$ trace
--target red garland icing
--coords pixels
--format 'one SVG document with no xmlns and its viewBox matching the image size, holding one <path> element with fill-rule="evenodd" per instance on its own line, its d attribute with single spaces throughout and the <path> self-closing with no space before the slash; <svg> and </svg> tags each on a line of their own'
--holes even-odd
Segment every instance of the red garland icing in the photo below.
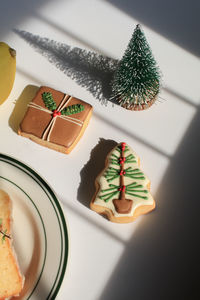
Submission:
<svg viewBox="0 0 200 300">
<path fill-rule="evenodd" d="M 123 191 L 124 192 L 126 188 L 126 187 L 127 186 L 123 185 L 117 190 L 119 191 Z"/>
<path fill-rule="evenodd" d="M 123 152 L 125 149 L 126 143 L 124 141 L 122 144 L 121 142 L 121 148 Z"/>
<path fill-rule="evenodd" d="M 119 160 L 119 164 L 121 164 L 125 162 L 126 158 L 124 157 L 120 157 Z"/>
<path fill-rule="evenodd" d="M 126 172 L 122 170 L 121 170 L 119 174 L 121 176 L 126 174 Z"/>
</svg>

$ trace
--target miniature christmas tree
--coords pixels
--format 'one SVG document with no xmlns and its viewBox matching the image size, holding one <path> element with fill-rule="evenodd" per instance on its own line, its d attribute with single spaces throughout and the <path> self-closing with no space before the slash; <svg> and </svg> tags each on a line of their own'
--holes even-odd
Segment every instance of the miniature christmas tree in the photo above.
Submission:
<svg viewBox="0 0 200 300">
<path fill-rule="evenodd" d="M 116 148 L 119 154 L 118 156 L 112 152 L 110 162 L 112 165 L 116 165 L 116 167 L 110 167 L 106 170 L 104 175 L 106 179 L 109 184 L 109 188 L 105 189 L 102 189 L 100 193 L 99 198 L 107 202 L 112 199 L 114 205 L 117 212 L 122 214 L 124 213 L 128 213 L 131 211 L 133 200 L 127 199 L 125 195 L 130 195 L 134 197 L 144 199 L 148 199 L 147 195 L 148 191 L 145 186 L 144 186 L 136 181 L 140 180 L 144 180 L 146 179 L 142 171 L 138 167 L 134 167 L 130 166 L 130 164 L 137 165 L 137 161 L 135 157 L 132 153 L 126 156 L 126 152 L 130 151 L 128 147 L 125 143 L 121 143 L 121 145 Z M 117 178 L 119 178 L 119 185 L 109 183 Z M 129 180 L 129 184 L 125 184 L 125 178 L 128 177 L 134 180 Z M 129 164 L 129 168 L 125 168 L 126 164 Z M 116 196 L 116 199 L 113 199 Z"/>
<path fill-rule="evenodd" d="M 137 25 L 133 33 L 132 37 L 115 73 L 112 85 L 113 97 L 117 99 L 120 104 L 127 109 L 134 110 L 142 110 L 147 108 L 153 104 L 159 92 L 160 86 L 160 72 L 149 45 L 146 39 L 144 34 L 139 25 Z"/>
</svg>

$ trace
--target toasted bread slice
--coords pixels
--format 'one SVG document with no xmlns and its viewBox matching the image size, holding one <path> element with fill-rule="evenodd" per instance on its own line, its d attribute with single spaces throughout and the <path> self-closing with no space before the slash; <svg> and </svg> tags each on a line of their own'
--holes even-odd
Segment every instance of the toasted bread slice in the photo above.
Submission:
<svg viewBox="0 0 200 300">
<path fill-rule="evenodd" d="M 16 257 L 16 255 L 12 246 L 12 239 L 10 235 L 11 231 L 11 202 L 10 198 L 7 193 L 2 190 L 0 190 L 0 230 L 1 230 L 0 235 L 0 300 L 14 296 L 18 296 L 21 291 L 23 287 L 24 282 L 24 278 L 21 273 L 19 269 L 18 263 Z"/>
</svg>

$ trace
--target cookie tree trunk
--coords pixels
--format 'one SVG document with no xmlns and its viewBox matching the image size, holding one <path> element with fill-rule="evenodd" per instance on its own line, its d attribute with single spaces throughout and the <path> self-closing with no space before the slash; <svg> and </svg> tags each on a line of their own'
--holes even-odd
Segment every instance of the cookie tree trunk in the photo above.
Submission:
<svg viewBox="0 0 200 300">
<path fill-rule="evenodd" d="M 124 180 L 124 166 L 126 158 L 124 154 L 125 147 L 125 143 L 122 143 L 121 148 L 121 155 L 119 159 L 120 166 L 120 186 L 119 191 L 120 189 L 120 195 L 119 199 L 115 199 L 114 198 L 113 203 L 117 212 L 120 213 L 129 213 L 132 207 L 132 200 L 126 199 L 126 194 L 125 190 L 126 188 Z"/>
</svg>

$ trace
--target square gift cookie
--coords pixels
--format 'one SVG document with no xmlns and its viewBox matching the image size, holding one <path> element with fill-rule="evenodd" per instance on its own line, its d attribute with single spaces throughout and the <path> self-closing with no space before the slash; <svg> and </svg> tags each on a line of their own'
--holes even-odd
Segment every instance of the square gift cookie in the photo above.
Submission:
<svg viewBox="0 0 200 300">
<path fill-rule="evenodd" d="M 40 87 L 35 96 L 29 104 L 25 115 L 20 125 L 18 132 L 19 135 L 26 137 L 43 146 L 65 153 L 70 153 L 82 136 L 88 124 L 92 114 L 93 109 L 91 105 L 79 99 L 51 88 L 42 86 Z"/>
</svg>

